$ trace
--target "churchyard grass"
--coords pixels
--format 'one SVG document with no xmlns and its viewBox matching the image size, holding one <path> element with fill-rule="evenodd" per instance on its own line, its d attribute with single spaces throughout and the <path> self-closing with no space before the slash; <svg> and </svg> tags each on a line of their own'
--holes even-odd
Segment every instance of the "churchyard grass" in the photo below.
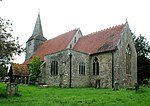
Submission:
<svg viewBox="0 0 150 106">
<path fill-rule="evenodd" d="M 120 90 L 105 89 L 85 88 L 60 88 L 56 87 L 40 88 L 38 86 L 26 85 L 19 85 L 19 93 L 16 95 L 11 97 L 5 96 L 4 92 L 6 92 L 6 84 L 2 83 L 0 83 L 0 106 L 150 106 L 150 88 L 146 87 L 141 87 L 139 91 L 137 92 L 134 90 L 118 89 Z"/>
</svg>

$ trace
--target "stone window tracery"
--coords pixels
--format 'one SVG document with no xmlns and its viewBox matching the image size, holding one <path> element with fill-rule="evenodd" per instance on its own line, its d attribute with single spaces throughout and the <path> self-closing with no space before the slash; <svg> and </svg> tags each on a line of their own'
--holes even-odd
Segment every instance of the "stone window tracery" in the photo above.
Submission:
<svg viewBox="0 0 150 106">
<path fill-rule="evenodd" d="M 74 43 L 76 43 L 76 36 L 74 39 Z"/>
<path fill-rule="evenodd" d="M 72 44 L 70 44 L 70 48 L 72 48 Z"/>
<path fill-rule="evenodd" d="M 56 61 L 52 61 L 51 64 L 51 75 L 53 76 L 58 75 L 58 62 Z"/>
<path fill-rule="evenodd" d="M 79 75 L 85 75 L 85 63 L 84 62 L 80 62 L 79 65 Z"/>
<path fill-rule="evenodd" d="M 99 75 L 99 63 L 97 57 L 95 57 L 95 59 L 93 61 L 93 75 Z"/>
<path fill-rule="evenodd" d="M 126 49 L 126 74 L 131 74 L 131 49 L 129 45 L 128 45 Z"/>
</svg>

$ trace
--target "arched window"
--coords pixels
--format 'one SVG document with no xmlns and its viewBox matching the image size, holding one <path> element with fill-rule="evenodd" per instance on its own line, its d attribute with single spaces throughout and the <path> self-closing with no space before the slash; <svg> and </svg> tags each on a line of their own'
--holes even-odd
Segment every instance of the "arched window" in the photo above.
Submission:
<svg viewBox="0 0 150 106">
<path fill-rule="evenodd" d="M 131 49 L 129 45 L 128 45 L 126 49 L 126 74 L 131 74 Z"/>
<path fill-rule="evenodd" d="M 72 44 L 70 44 L 70 48 L 72 48 Z"/>
<path fill-rule="evenodd" d="M 99 63 L 97 58 L 95 56 L 95 59 L 93 61 L 93 75 L 99 75 Z"/>
<path fill-rule="evenodd" d="M 74 39 L 74 43 L 76 43 L 76 36 Z"/>
<path fill-rule="evenodd" d="M 56 61 L 52 61 L 51 64 L 51 75 L 56 76 L 54 75 L 58 75 L 58 62 Z"/>
<path fill-rule="evenodd" d="M 80 62 L 79 65 L 79 74 L 81 75 L 85 75 L 85 63 L 84 62 Z"/>
</svg>

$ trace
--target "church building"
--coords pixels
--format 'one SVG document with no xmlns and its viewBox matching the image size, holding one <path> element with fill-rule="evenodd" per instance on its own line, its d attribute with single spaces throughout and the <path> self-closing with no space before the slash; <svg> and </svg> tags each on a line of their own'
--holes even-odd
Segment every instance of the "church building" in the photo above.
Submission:
<svg viewBox="0 0 150 106">
<path fill-rule="evenodd" d="M 38 80 L 40 84 L 46 84 L 50 86 L 73 87 L 92 87 L 109 88 L 113 88 L 116 84 L 120 87 L 124 87 L 133 86 L 137 81 L 137 56 L 130 29 L 127 21 L 123 24 L 115 26 L 102 30 L 83 36 L 81 30 L 78 28 L 72 30 L 64 33 L 51 39 L 47 40 L 43 35 L 42 27 L 40 18 L 40 14 L 38 14 L 37 20 L 34 28 L 32 36 L 27 40 L 26 45 L 26 59 L 24 64 L 26 64 L 35 56 L 39 56 L 42 62 L 41 68 L 41 72 L 39 76 Z"/>
</svg>

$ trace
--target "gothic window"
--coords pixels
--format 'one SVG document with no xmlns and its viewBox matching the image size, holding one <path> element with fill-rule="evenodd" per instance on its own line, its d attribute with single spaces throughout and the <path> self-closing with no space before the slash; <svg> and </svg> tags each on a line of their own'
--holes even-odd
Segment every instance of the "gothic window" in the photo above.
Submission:
<svg viewBox="0 0 150 106">
<path fill-rule="evenodd" d="M 74 39 L 74 43 L 76 43 L 76 36 Z"/>
<path fill-rule="evenodd" d="M 93 75 L 99 75 L 99 63 L 97 58 L 96 57 L 93 61 Z"/>
<path fill-rule="evenodd" d="M 56 61 L 52 61 L 51 64 L 51 75 L 56 76 L 54 75 L 58 75 L 58 62 Z"/>
<path fill-rule="evenodd" d="M 80 62 L 79 65 L 79 75 L 85 75 L 85 63 L 84 62 Z"/>
<path fill-rule="evenodd" d="M 131 50 L 129 44 L 126 49 L 126 74 L 131 74 Z"/>
<path fill-rule="evenodd" d="M 70 48 L 72 48 L 72 44 L 70 44 Z"/>
</svg>

